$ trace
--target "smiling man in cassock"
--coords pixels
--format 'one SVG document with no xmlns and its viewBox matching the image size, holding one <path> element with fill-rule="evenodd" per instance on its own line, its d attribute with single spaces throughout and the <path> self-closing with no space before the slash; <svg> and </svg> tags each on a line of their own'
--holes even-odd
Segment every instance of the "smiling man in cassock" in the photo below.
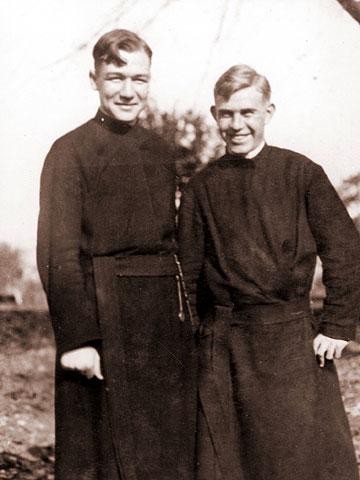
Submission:
<svg viewBox="0 0 360 480">
<path fill-rule="evenodd" d="M 187 313 L 182 308 L 183 300 L 175 254 L 174 221 L 175 179 L 173 151 L 156 134 L 141 127 L 137 119 L 146 106 L 149 87 L 152 52 L 147 44 L 135 34 L 126 30 L 114 30 L 101 37 L 93 49 L 95 65 L 90 74 L 92 86 L 100 95 L 100 108 L 94 118 L 56 141 L 47 156 L 42 173 L 38 233 L 38 268 L 47 295 L 57 348 L 55 400 L 56 414 L 56 480 L 147 480 L 190 479 L 193 469 L 194 407 L 192 332 Z"/>
<path fill-rule="evenodd" d="M 268 80 L 246 65 L 236 65 L 222 75 L 215 86 L 215 104 L 211 109 L 227 148 L 226 154 L 193 177 L 188 183 L 183 196 L 180 219 L 180 249 L 186 283 L 193 310 L 197 309 L 201 349 L 201 367 L 199 389 L 200 402 L 197 444 L 198 480 L 355 480 L 359 478 L 349 427 L 342 403 L 333 357 L 339 358 L 348 341 L 355 337 L 355 325 L 359 315 L 360 283 L 360 237 L 345 208 L 321 167 L 299 153 L 267 145 L 264 139 L 264 131 L 274 112 Z M 326 296 L 319 325 L 311 314 L 309 296 L 317 254 L 322 258 Z"/>
</svg>

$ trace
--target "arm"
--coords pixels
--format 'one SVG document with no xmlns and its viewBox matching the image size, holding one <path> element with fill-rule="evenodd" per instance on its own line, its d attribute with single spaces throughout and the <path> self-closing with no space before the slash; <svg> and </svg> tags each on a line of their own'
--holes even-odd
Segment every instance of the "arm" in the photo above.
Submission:
<svg viewBox="0 0 360 480">
<path fill-rule="evenodd" d="M 199 319 L 197 311 L 197 306 L 198 294 L 197 290 L 199 277 L 203 266 L 205 246 L 205 241 L 203 220 L 201 215 L 199 206 L 195 195 L 190 185 L 188 185 L 185 190 L 182 196 L 179 218 L 179 255 L 183 270 L 187 292 L 189 297 L 190 305 L 193 315 L 195 330 L 199 324 Z"/>
<path fill-rule="evenodd" d="M 82 232 L 82 207 L 80 173 L 76 157 L 70 144 L 62 140 L 56 142 L 46 158 L 41 178 L 40 201 L 40 210 L 38 226 L 37 260 L 41 280 L 47 296 L 58 351 L 62 353 L 79 348 L 101 338 L 97 321 L 96 302 L 93 284 L 91 277 L 87 275 L 81 263 L 80 243 Z"/>
<path fill-rule="evenodd" d="M 326 296 L 320 324 L 319 334 L 314 343 L 314 348 L 322 364 L 325 353 L 327 359 L 332 359 L 334 355 L 338 358 L 349 340 L 355 337 L 356 322 L 358 318 L 358 307 L 360 296 L 360 237 L 345 207 L 321 167 L 311 163 L 311 170 L 308 174 L 308 184 L 306 194 L 308 217 L 310 227 L 317 245 L 317 250 L 323 264 L 323 280 L 326 290 Z"/>
</svg>

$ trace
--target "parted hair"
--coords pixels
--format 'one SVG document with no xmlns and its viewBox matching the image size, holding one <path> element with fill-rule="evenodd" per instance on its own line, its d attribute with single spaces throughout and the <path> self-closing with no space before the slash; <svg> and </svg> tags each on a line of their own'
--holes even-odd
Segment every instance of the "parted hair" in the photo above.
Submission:
<svg viewBox="0 0 360 480">
<path fill-rule="evenodd" d="M 217 81 L 214 88 L 214 93 L 215 99 L 218 95 L 222 97 L 227 101 L 231 95 L 241 89 L 253 86 L 257 88 L 262 94 L 265 101 L 269 101 L 271 96 L 271 87 L 266 77 L 257 73 L 252 67 L 242 64 L 235 65 L 230 68 L 223 74 L 220 77 Z"/>
<path fill-rule="evenodd" d="M 118 66 L 122 66 L 126 64 L 126 62 L 119 54 L 119 50 L 123 50 L 129 52 L 139 51 L 143 50 L 148 56 L 151 62 L 152 55 L 152 51 L 147 43 L 135 33 L 124 29 L 116 29 L 106 33 L 98 40 L 93 49 L 93 55 L 95 66 L 95 68 L 99 67 L 101 63 L 113 63 Z"/>
</svg>

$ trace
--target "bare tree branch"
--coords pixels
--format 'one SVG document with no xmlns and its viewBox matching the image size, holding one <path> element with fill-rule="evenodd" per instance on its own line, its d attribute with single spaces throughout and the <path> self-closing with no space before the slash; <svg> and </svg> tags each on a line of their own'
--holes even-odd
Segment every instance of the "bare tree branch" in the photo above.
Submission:
<svg viewBox="0 0 360 480">
<path fill-rule="evenodd" d="M 78 45 L 71 51 L 67 54 L 59 58 L 55 61 L 50 64 L 46 65 L 43 69 L 48 69 L 63 62 L 67 60 L 88 47 L 88 45 L 94 42 L 99 36 L 104 29 L 108 26 L 114 26 L 118 22 L 121 17 L 132 9 L 139 0 L 123 0 L 120 5 L 114 8 L 107 16 L 109 20 L 101 26 L 101 28 L 94 32 L 90 38 L 86 41 Z M 142 30 L 146 29 L 151 25 L 158 15 L 160 11 L 168 7 L 173 0 L 165 0 L 165 1 L 154 14 L 151 18 L 146 21 L 142 28 Z"/>
<path fill-rule="evenodd" d="M 358 0 L 337 0 L 348 13 L 360 24 L 360 1 Z"/>
<path fill-rule="evenodd" d="M 213 40 L 211 45 L 210 45 L 208 57 L 202 76 L 199 83 L 199 93 L 202 88 L 202 86 L 207 75 L 211 60 L 212 60 L 214 49 L 221 37 L 223 30 L 225 22 L 225 19 L 229 9 L 229 0 L 226 0 L 223 5 L 222 12 L 218 27 L 217 32 Z M 198 95 L 195 97 L 198 98 Z"/>
<path fill-rule="evenodd" d="M 91 37 L 87 41 L 82 43 L 78 45 L 71 51 L 67 54 L 59 58 L 54 62 L 43 67 L 43 69 L 48 69 L 67 60 L 88 47 L 88 45 L 94 42 L 99 36 L 106 26 L 112 26 L 116 24 L 120 18 L 136 4 L 138 0 L 123 0 L 120 6 L 115 7 L 107 16 L 109 19 L 106 23 L 102 25 L 100 29 L 93 33 Z"/>
<path fill-rule="evenodd" d="M 30 76 L 27 80 L 30 80 L 39 75 L 40 72 L 46 71 L 55 66 L 62 64 L 84 50 L 88 48 L 89 44 L 94 43 L 98 38 L 100 34 L 104 31 L 106 27 L 115 27 L 120 18 L 132 10 L 135 6 L 138 3 L 143 0 L 121 0 L 112 10 L 108 12 L 106 16 L 107 20 L 98 30 L 93 33 L 89 39 L 77 45 L 70 51 L 61 57 L 58 58 L 54 61 L 41 67 L 35 74 Z M 146 21 L 142 27 L 143 30 L 150 26 L 156 18 L 160 11 L 168 7 L 173 0 L 164 0 L 164 2 L 151 18 Z M 19 66 L 22 63 L 18 62 Z M 16 71 L 17 67 L 13 70 Z"/>
<path fill-rule="evenodd" d="M 157 17 L 160 12 L 168 7 L 173 1 L 174 0 L 165 0 L 164 4 L 160 6 L 158 10 L 154 13 L 152 17 L 146 21 L 142 27 L 142 30 L 144 30 L 150 26 L 154 21 Z"/>
</svg>

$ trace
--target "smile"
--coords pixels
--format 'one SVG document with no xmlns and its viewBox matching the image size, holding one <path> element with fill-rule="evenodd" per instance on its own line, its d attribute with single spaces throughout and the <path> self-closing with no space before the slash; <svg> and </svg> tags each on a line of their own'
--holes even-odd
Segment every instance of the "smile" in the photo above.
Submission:
<svg viewBox="0 0 360 480">
<path fill-rule="evenodd" d="M 230 135 L 230 140 L 235 143 L 241 142 L 247 139 L 250 135 L 251 134 L 243 134 L 239 135 Z"/>
<path fill-rule="evenodd" d="M 115 105 L 121 108 L 123 108 L 128 109 L 132 107 L 137 106 L 137 104 L 135 103 L 127 104 L 129 103 L 116 103 Z"/>
</svg>

